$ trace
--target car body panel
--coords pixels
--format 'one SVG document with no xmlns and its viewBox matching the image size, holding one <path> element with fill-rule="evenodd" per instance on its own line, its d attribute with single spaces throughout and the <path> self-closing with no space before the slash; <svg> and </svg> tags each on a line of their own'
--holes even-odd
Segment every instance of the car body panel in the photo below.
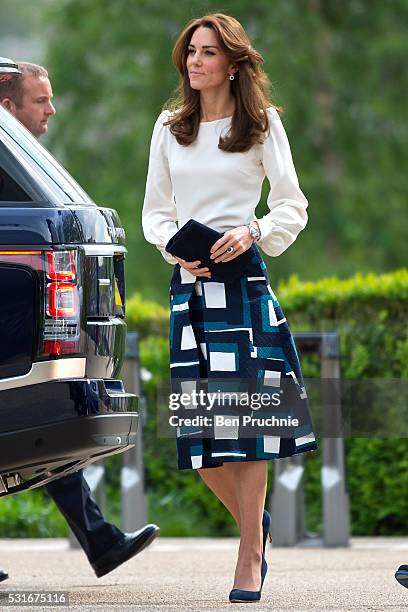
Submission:
<svg viewBox="0 0 408 612">
<path fill-rule="evenodd" d="M 116 210 L 98 206 L 49 152 L 15 119 L 0 106 L 0 279 L 6 296 L 0 307 L 0 332 L 3 342 L 0 352 L 0 497 L 41 485 L 110 454 L 121 452 L 134 445 L 138 421 L 138 397 L 126 392 L 119 378 L 124 356 L 126 335 L 125 310 L 126 304 L 124 267 L 126 251 L 124 230 Z"/>
</svg>

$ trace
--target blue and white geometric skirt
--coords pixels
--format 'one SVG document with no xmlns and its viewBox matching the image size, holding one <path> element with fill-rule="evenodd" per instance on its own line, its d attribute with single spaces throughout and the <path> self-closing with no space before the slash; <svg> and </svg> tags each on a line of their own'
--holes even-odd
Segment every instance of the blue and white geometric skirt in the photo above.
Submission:
<svg viewBox="0 0 408 612">
<path fill-rule="evenodd" d="M 182 414 L 190 416 L 202 415 L 193 425 L 184 425 L 185 419 L 175 428 L 179 469 L 210 467 L 218 467 L 225 462 L 262 460 L 286 457 L 317 449 L 309 407 L 298 355 L 288 324 L 277 299 L 270 286 L 267 269 L 257 246 L 253 244 L 253 259 L 237 280 L 228 283 L 218 282 L 205 278 L 198 279 L 178 264 L 174 266 L 170 287 L 170 376 L 173 393 L 186 394 L 194 389 L 197 397 L 200 389 L 213 397 L 212 403 L 203 406 L 202 397 L 183 409 Z M 276 407 L 265 401 L 266 407 L 252 400 L 261 398 L 261 392 L 265 398 L 281 396 L 285 399 Z M 222 394 L 235 397 L 235 403 L 230 401 L 227 409 Z"/>
</svg>

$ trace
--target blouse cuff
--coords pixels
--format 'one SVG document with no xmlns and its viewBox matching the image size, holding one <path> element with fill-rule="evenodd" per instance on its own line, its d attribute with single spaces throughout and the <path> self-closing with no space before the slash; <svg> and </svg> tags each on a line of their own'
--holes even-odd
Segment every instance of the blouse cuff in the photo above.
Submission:
<svg viewBox="0 0 408 612">
<path fill-rule="evenodd" d="M 269 218 L 269 215 L 266 215 L 260 219 L 256 218 L 261 233 L 261 237 L 256 243 L 268 256 L 278 256 L 284 251 L 287 246 L 281 235 L 279 225 Z"/>
<path fill-rule="evenodd" d="M 155 245 L 157 248 L 161 253 L 166 262 L 173 265 L 178 263 L 178 261 L 169 253 L 164 249 L 166 248 L 156 245 Z"/>
</svg>

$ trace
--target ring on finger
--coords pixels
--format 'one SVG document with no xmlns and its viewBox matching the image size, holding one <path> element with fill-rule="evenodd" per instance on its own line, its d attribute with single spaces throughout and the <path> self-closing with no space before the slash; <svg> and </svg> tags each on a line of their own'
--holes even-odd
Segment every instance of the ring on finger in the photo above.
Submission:
<svg viewBox="0 0 408 612">
<path fill-rule="evenodd" d="M 234 250 L 233 246 L 229 246 L 226 250 L 226 252 L 230 254 L 234 252 Z"/>
</svg>

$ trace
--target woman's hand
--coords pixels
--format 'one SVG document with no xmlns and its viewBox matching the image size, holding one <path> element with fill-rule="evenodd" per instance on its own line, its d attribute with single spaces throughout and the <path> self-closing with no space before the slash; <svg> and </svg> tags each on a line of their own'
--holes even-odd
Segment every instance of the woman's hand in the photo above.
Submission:
<svg viewBox="0 0 408 612">
<path fill-rule="evenodd" d="M 195 276 L 203 276 L 211 278 L 211 273 L 208 267 L 198 268 L 198 267 L 201 262 L 200 260 L 196 260 L 192 262 L 188 262 L 176 256 L 173 257 L 179 262 L 180 266 L 187 270 Z"/>
<path fill-rule="evenodd" d="M 210 250 L 211 254 L 209 258 L 214 259 L 216 263 L 221 262 L 227 262 L 232 260 L 250 248 L 253 243 L 253 239 L 250 235 L 249 228 L 245 225 L 226 231 L 222 237 L 214 243 Z M 233 252 L 226 252 L 229 247 L 233 248 Z"/>
</svg>

